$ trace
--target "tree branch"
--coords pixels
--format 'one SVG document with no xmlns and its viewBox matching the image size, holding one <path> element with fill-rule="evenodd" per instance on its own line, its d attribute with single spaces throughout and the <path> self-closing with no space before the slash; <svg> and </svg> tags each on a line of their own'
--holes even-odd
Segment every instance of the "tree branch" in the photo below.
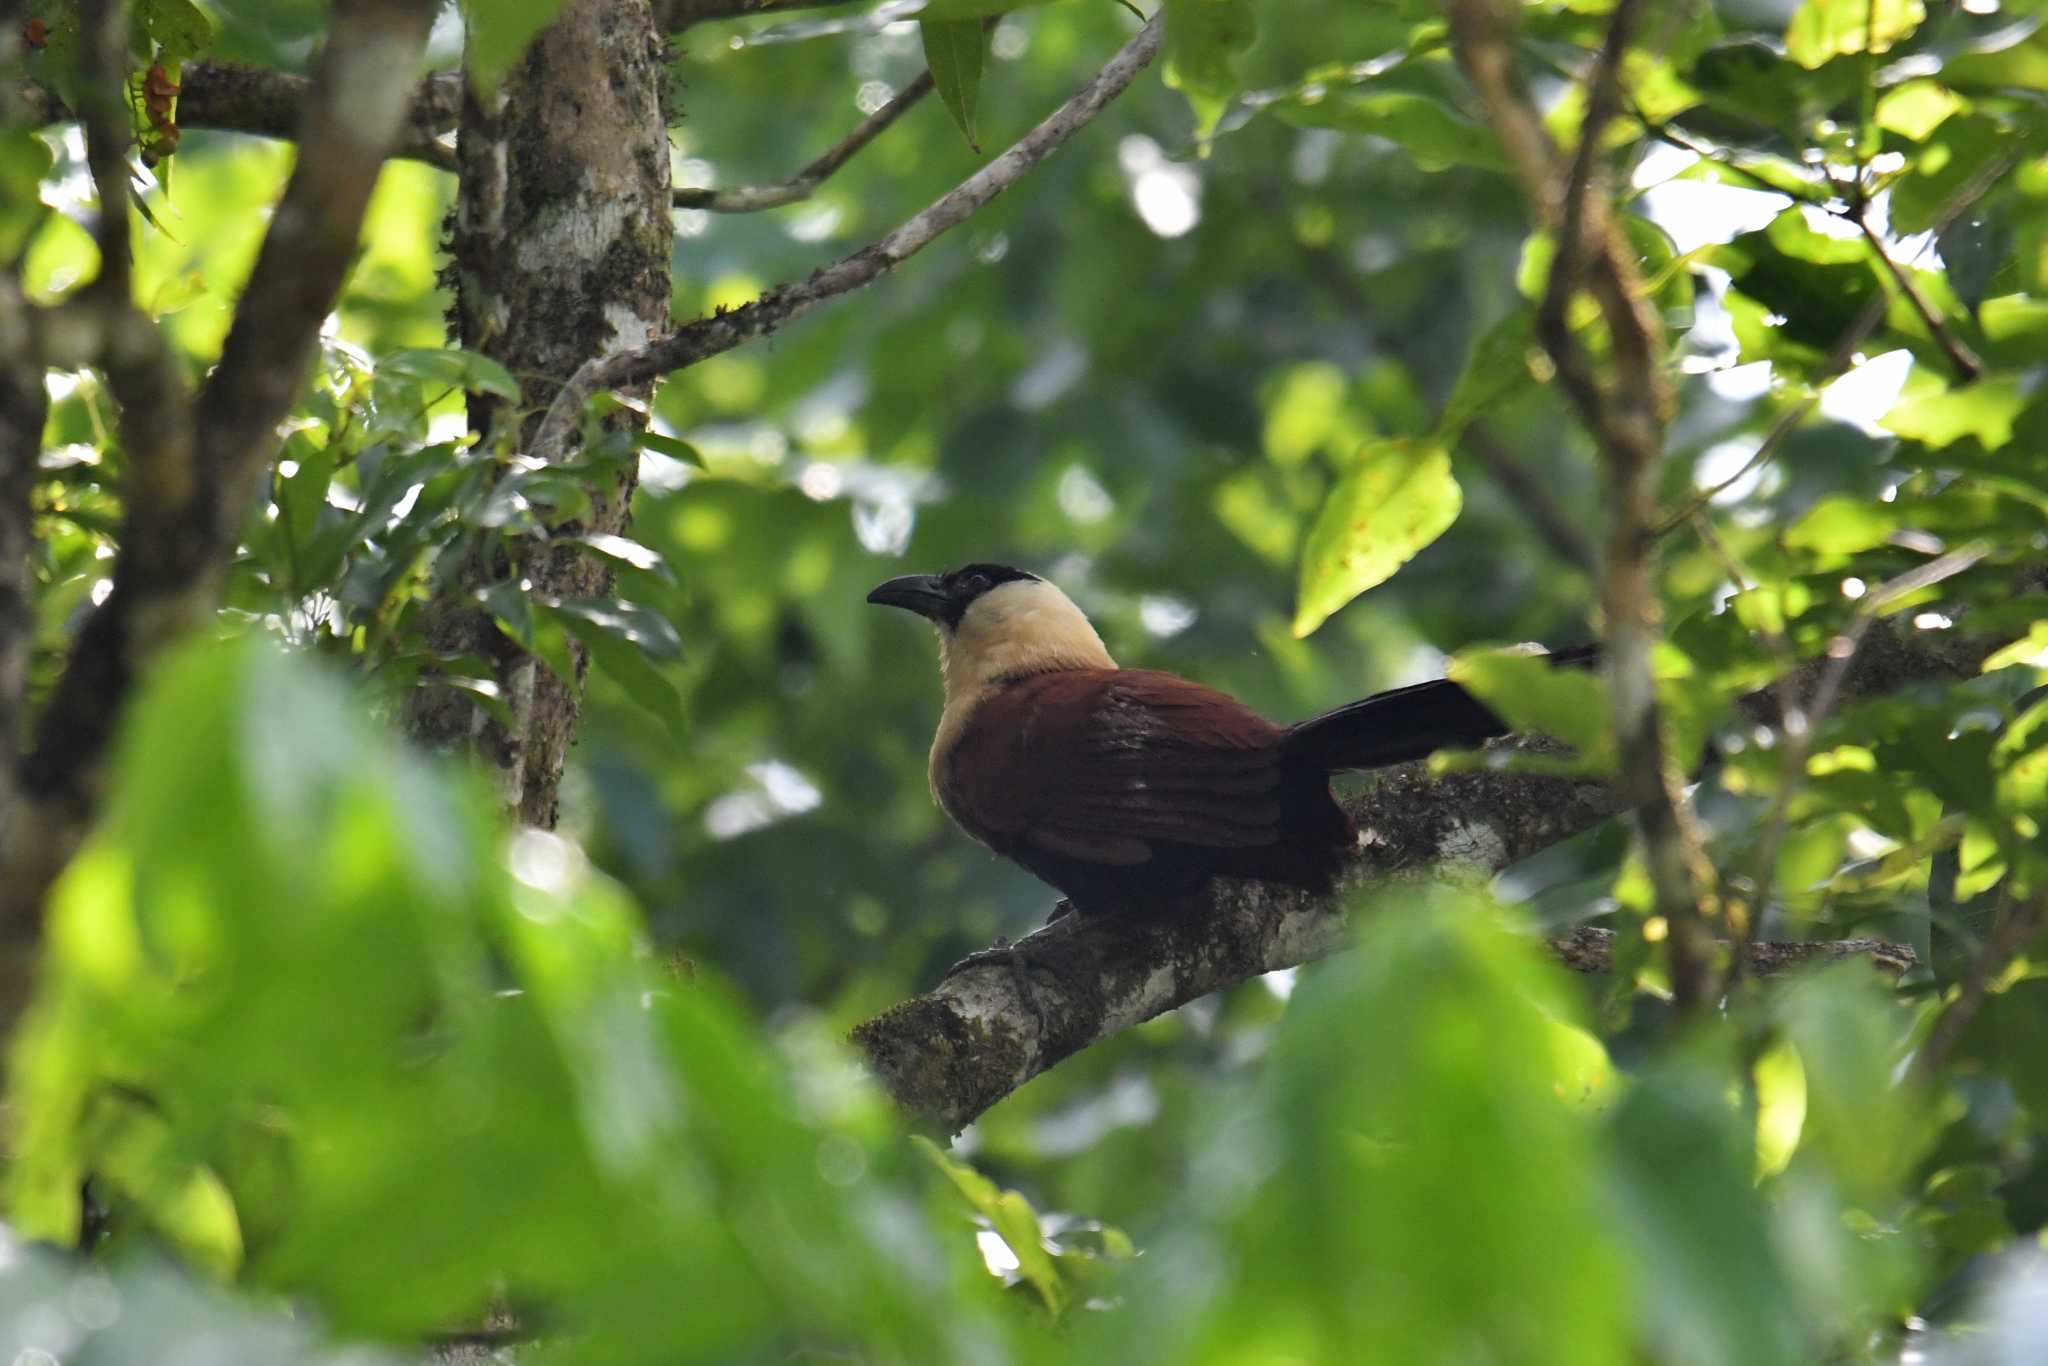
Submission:
<svg viewBox="0 0 2048 1366">
<path fill-rule="evenodd" d="M 790 178 L 778 183 L 721 189 L 677 188 L 672 193 L 673 207 L 723 213 L 749 213 L 779 207 L 806 199 L 845 163 L 934 89 L 933 75 L 927 69 L 862 122 L 840 142 Z"/>
<path fill-rule="evenodd" d="M 17 768 L 26 725 L 25 692 L 34 635 L 30 559 L 34 544 L 31 498 L 48 406 L 44 375 L 31 344 L 31 315 L 19 279 L 11 272 L 0 272 L 0 831 L 7 829 L 18 783 Z"/>
<path fill-rule="evenodd" d="M 1361 836 L 1338 891 L 1324 899 L 1274 885 L 1220 879 L 1188 913 L 1139 919 L 1069 915 L 1022 941 L 1020 966 L 1030 985 L 1027 999 L 1017 973 L 998 963 L 975 966 L 857 1026 L 852 1037 L 883 1084 L 910 1115 L 940 1130 L 956 1131 L 1014 1090 L 1070 1055 L 1181 1004 L 1270 971 L 1300 965 L 1344 948 L 1350 943 L 1346 909 L 1361 886 L 1434 878 L 1481 879 L 1626 810 L 1625 794 L 1605 783 L 1493 768 L 1430 776 L 1426 762 L 1388 769 L 1369 790 L 1345 802 Z M 1918 681 L 1969 678 L 2000 641 L 1904 629 L 1886 621 L 1875 628 L 1841 683 L 1846 696 L 1877 696 Z M 1910 952 L 1869 940 L 1833 944 L 1748 946 L 1748 969 L 1762 974 L 1821 957 L 1870 954 L 1891 971 L 1911 964 Z M 1551 944 L 1570 967 L 1596 971 L 1607 962 L 1598 932 L 1578 930 Z M 1769 723 L 1778 716 L 1777 690 L 1764 688 L 1738 706 L 1747 720 Z M 1556 752 L 1548 742 L 1514 738 L 1494 744 L 1494 752 Z"/>
<path fill-rule="evenodd" d="M 1532 528 L 1561 560 L 1590 574 L 1597 573 L 1598 561 L 1591 545 L 1548 487 L 1483 422 L 1473 421 L 1465 430 L 1459 443 L 1474 456 L 1517 505 Z"/>
<path fill-rule="evenodd" d="M 236 63 L 201 61 L 183 67 L 176 113 L 180 128 L 207 128 L 289 140 L 295 137 L 304 119 L 304 108 L 313 84 L 309 77 Z M 454 171 L 454 150 L 439 139 L 456 125 L 461 97 L 461 77 L 456 71 L 430 75 L 412 93 L 404 123 L 390 154 Z M 38 124 L 67 123 L 79 117 L 52 90 L 36 81 L 22 81 L 17 89 L 27 119 Z"/>
<path fill-rule="evenodd" d="M 1985 368 L 1981 359 L 1960 339 L 1955 336 L 1929 304 L 1909 274 L 1890 254 L 1883 239 L 1870 224 L 1865 214 L 1860 212 L 1854 215 L 1855 223 L 1885 271 L 1909 302 L 1962 380 L 1968 382 L 1981 378 Z"/>
<path fill-rule="evenodd" d="M 1011 186 L 1097 116 L 1151 62 L 1159 50 L 1163 28 L 1163 9 L 1084 87 L 1026 135 L 962 183 L 878 241 L 814 273 L 801 283 L 776 287 L 748 305 L 690 322 L 647 346 L 594 359 L 582 365 L 557 394 L 530 448 L 535 457 L 552 462 L 565 450 L 589 398 L 601 390 L 642 382 L 732 349 L 774 331 L 822 303 L 872 283 L 966 219 Z"/>
<path fill-rule="evenodd" d="M 1634 814 L 1660 917 L 1665 922 L 1673 990 L 1681 1009 L 1697 1009 L 1714 996 L 1714 954 L 1705 922 L 1716 913 L 1713 875 L 1671 751 L 1651 669 L 1651 656 L 1661 634 L 1654 568 L 1655 481 L 1669 399 L 1662 363 L 1663 330 L 1638 277 L 1633 254 L 1607 204 L 1600 142 L 1622 107 L 1621 70 L 1643 12 L 1643 0 L 1618 0 L 1587 84 L 1586 111 L 1569 169 L 1562 169 L 1536 109 L 1515 74 L 1509 21 L 1491 0 L 1444 0 L 1455 53 L 1477 89 L 1539 223 L 1551 229 L 1555 247 L 1547 288 L 1538 310 L 1537 331 L 1573 404 L 1600 449 L 1607 493 L 1608 528 L 1601 580 L 1606 662 L 1623 793 Z M 1603 375 L 1569 314 L 1582 288 L 1598 302 L 1611 353 Z"/>
<path fill-rule="evenodd" d="M 103 361 L 121 404 L 122 437 L 133 473 L 111 595 L 84 623 L 38 728 L 35 749 L 22 767 L 23 795 L 0 838 L 0 949 L 34 944 L 43 894 L 84 834 L 93 813 L 105 751 L 132 676 L 157 648 L 201 619 L 213 604 L 249 505 L 278 443 L 278 425 L 303 387 L 320 332 L 353 257 L 361 218 L 387 149 L 399 132 L 436 0 L 336 0 L 328 42 L 308 93 L 296 167 L 277 207 L 217 365 L 196 403 L 189 399 L 161 337 L 126 299 L 113 300 L 116 323 L 105 335 Z M 22 1004 L 12 991 L 0 996 L 0 1024 Z"/>
</svg>

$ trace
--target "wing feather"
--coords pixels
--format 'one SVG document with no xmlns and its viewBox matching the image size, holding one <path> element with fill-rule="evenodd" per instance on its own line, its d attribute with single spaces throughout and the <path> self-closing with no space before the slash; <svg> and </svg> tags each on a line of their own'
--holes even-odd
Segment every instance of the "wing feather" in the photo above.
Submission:
<svg viewBox="0 0 2048 1366">
<path fill-rule="evenodd" d="M 1280 839 L 1281 731 L 1229 696 L 1170 675 L 1139 670 L 1073 670 L 1024 679 L 981 703 L 946 763 L 940 797 L 965 828 L 992 843 L 1016 838 L 1065 856 L 1115 865 L 1141 864 L 1163 843 L 1233 848 L 1263 847 Z"/>
</svg>

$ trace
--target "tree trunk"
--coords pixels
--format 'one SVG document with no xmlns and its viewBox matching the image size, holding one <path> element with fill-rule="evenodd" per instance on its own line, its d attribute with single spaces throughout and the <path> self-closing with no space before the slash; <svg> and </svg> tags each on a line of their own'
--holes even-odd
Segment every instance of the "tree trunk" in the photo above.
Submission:
<svg viewBox="0 0 2048 1366">
<path fill-rule="evenodd" d="M 452 246 L 458 340 L 504 364 L 522 384 L 517 413 L 488 398 L 472 402 L 472 423 L 489 441 L 503 436 L 522 446 L 564 381 L 586 360 L 642 345 L 668 325 L 672 242 L 668 145 L 662 107 L 663 47 L 648 0 L 572 0 L 493 96 L 466 96 L 459 133 L 459 187 Z M 517 722 L 508 730 L 452 689 L 428 689 L 416 694 L 407 722 L 414 737 L 434 749 L 470 745 L 495 768 L 503 798 L 530 825 L 553 827 L 563 763 L 580 715 L 579 694 L 499 632 L 486 609 L 453 595 L 430 610 L 427 635 L 432 649 L 491 659 Z M 533 597 L 580 598 L 609 592 L 609 570 L 565 537 L 624 529 L 634 482 L 633 460 L 597 464 L 584 480 L 592 508 L 587 517 L 556 523 L 547 542 L 526 544 L 516 562 L 470 563 L 461 581 L 472 588 L 512 574 Z M 579 685 L 587 660 L 573 640 L 568 644 Z M 614 431 L 626 431 L 633 415 L 617 411 L 604 421 Z"/>
</svg>

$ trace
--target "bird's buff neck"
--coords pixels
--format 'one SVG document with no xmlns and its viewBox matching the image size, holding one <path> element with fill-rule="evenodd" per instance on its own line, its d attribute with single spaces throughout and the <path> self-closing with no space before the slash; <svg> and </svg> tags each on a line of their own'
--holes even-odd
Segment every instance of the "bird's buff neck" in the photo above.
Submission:
<svg viewBox="0 0 2048 1366">
<path fill-rule="evenodd" d="M 977 598 L 951 632 L 941 631 L 941 660 L 947 711 L 977 699 L 993 687 L 1017 677 L 1070 669 L 1111 669 L 1117 666 L 1084 614 L 1057 587 L 1041 581 L 1004 584 Z"/>
</svg>

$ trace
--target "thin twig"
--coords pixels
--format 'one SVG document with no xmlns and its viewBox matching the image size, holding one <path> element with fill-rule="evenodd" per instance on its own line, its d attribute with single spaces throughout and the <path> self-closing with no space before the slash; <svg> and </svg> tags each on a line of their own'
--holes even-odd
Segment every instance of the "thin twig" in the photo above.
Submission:
<svg viewBox="0 0 2048 1366">
<path fill-rule="evenodd" d="M 1766 621 L 1761 633 L 1778 669 L 1777 689 L 1781 716 L 1793 714 L 1798 704 L 1793 677 L 1798 661 L 1782 630 Z M 1718 534 L 1709 518 L 1700 516 L 1698 530 L 1703 543 L 1722 563 L 1740 590 L 1745 592 L 1754 591 L 1754 583 L 1744 567 Z M 1753 893 L 1747 902 L 1737 896 L 1724 897 L 1723 908 L 1729 924 L 1731 939 L 1739 945 L 1747 945 L 1754 932 L 1756 915 L 1762 911 L 1762 902 Z M 1732 989 L 1745 966 L 1745 957 L 1739 953 L 1730 961 L 1728 987 Z M 1751 888 L 1761 886 L 1761 880 L 1752 878 Z"/>
<path fill-rule="evenodd" d="M 1963 380 L 1974 381 L 1984 373 L 1984 364 L 1971 348 L 1953 333 L 1934 311 L 1906 270 L 1892 258 L 1882 238 L 1870 224 L 1864 214 L 1858 213 L 1852 217 L 1880 263 L 1910 303 Z"/>
<path fill-rule="evenodd" d="M 1526 467 L 1491 430 L 1475 420 L 1464 432 L 1460 443 L 1485 467 L 1491 476 L 1505 490 L 1542 540 L 1564 561 L 1593 575 L 1598 568 L 1595 550 L 1543 480 Z"/>
<path fill-rule="evenodd" d="M 679 187 L 672 192 L 673 207 L 723 213 L 750 213 L 775 208 L 804 200 L 843 165 L 932 91 L 935 80 L 928 69 L 865 119 L 841 141 L 789 179 L 777 183 L 716 189 Z"/>
<path fill-rule="evenodd" d="M 1752 454 L 1736 471 L 1709 487 L 1698 491 L 1683 507 L 1657 524 L 1652 534 L 1660 538 L 1675 529 L 1693 522 L 1716 498 L 1731 489 L 1773 457 L 1784 440 L 1804 422 L 1818 404 L 1823 389 L 1848 369 L 1851 361 L 1888 312 L 1889 301 L 1880 290 L 1844 331 L 1808 385 L 1807 392 L 1781 413 Z"/>
<path fill-rule="evenodd" d="M 716 355 L 774 331 L 822 303 L 872 283 L 965 220 L 1019 180 L 1101 112 L 1157 56 L 1163 33 L 1163 9 L 1136 34 L 1088 84 L 1017 142 L 949 192 L 884 237 L 819 270 L 803 282 L 773 288 L 751 303 L 690 322 L 650 345 L 585 362 L 556 395 L 529 448 L 536 457 L 552 462 L 566 450 L 589 397 L 603 390 L 638 383 Z"/>
<path fill-rule="evenodd" d="M 1780 417 L 1755 453 L 1732 475 L 1694 496 L 1684 506 L 1657 524 L 1655 533 L 1659 538 L 1689 523 L 1716 498 L 1772 456 L 1785 437 L 1801 423 L 1819 401 L 1819 390 L 1841 373 L 1888 312 L 1890 300 L 1880 290 L 1839 339 L 1806 397 Z M 2015 153 L 2003 152 L 1964 184 L 1943 208 L 1928 235 L 1930 245 L 2009 170 L 2017 158 Z M 1890 265 L 1889 253 L 1879 252 Z"/>
<path fill-rule="evenodd" d="M 1789 830 L 1791 802 L 1805 779 L 1814 741 L 1839 699 L 1854 658 L 1868 632 L 1887 606 L 1903 597 L 1962 573 L 1989 556 L 1990 546 L 1975 541 L 1892 578 L 1866 593 L 1847 628 L 1830 640 L 1826 649 L 1827 662 L 1805 704 L 1798 703 L 1789 677 L 1781 678 L 1782 701 L 1778 729 L 1784 743 L 1779 787 L 1762 828 L 1755 853 L 1751 900 L 1759 916 L 1771 897 L 1778 853 Z"/>
</svg>

